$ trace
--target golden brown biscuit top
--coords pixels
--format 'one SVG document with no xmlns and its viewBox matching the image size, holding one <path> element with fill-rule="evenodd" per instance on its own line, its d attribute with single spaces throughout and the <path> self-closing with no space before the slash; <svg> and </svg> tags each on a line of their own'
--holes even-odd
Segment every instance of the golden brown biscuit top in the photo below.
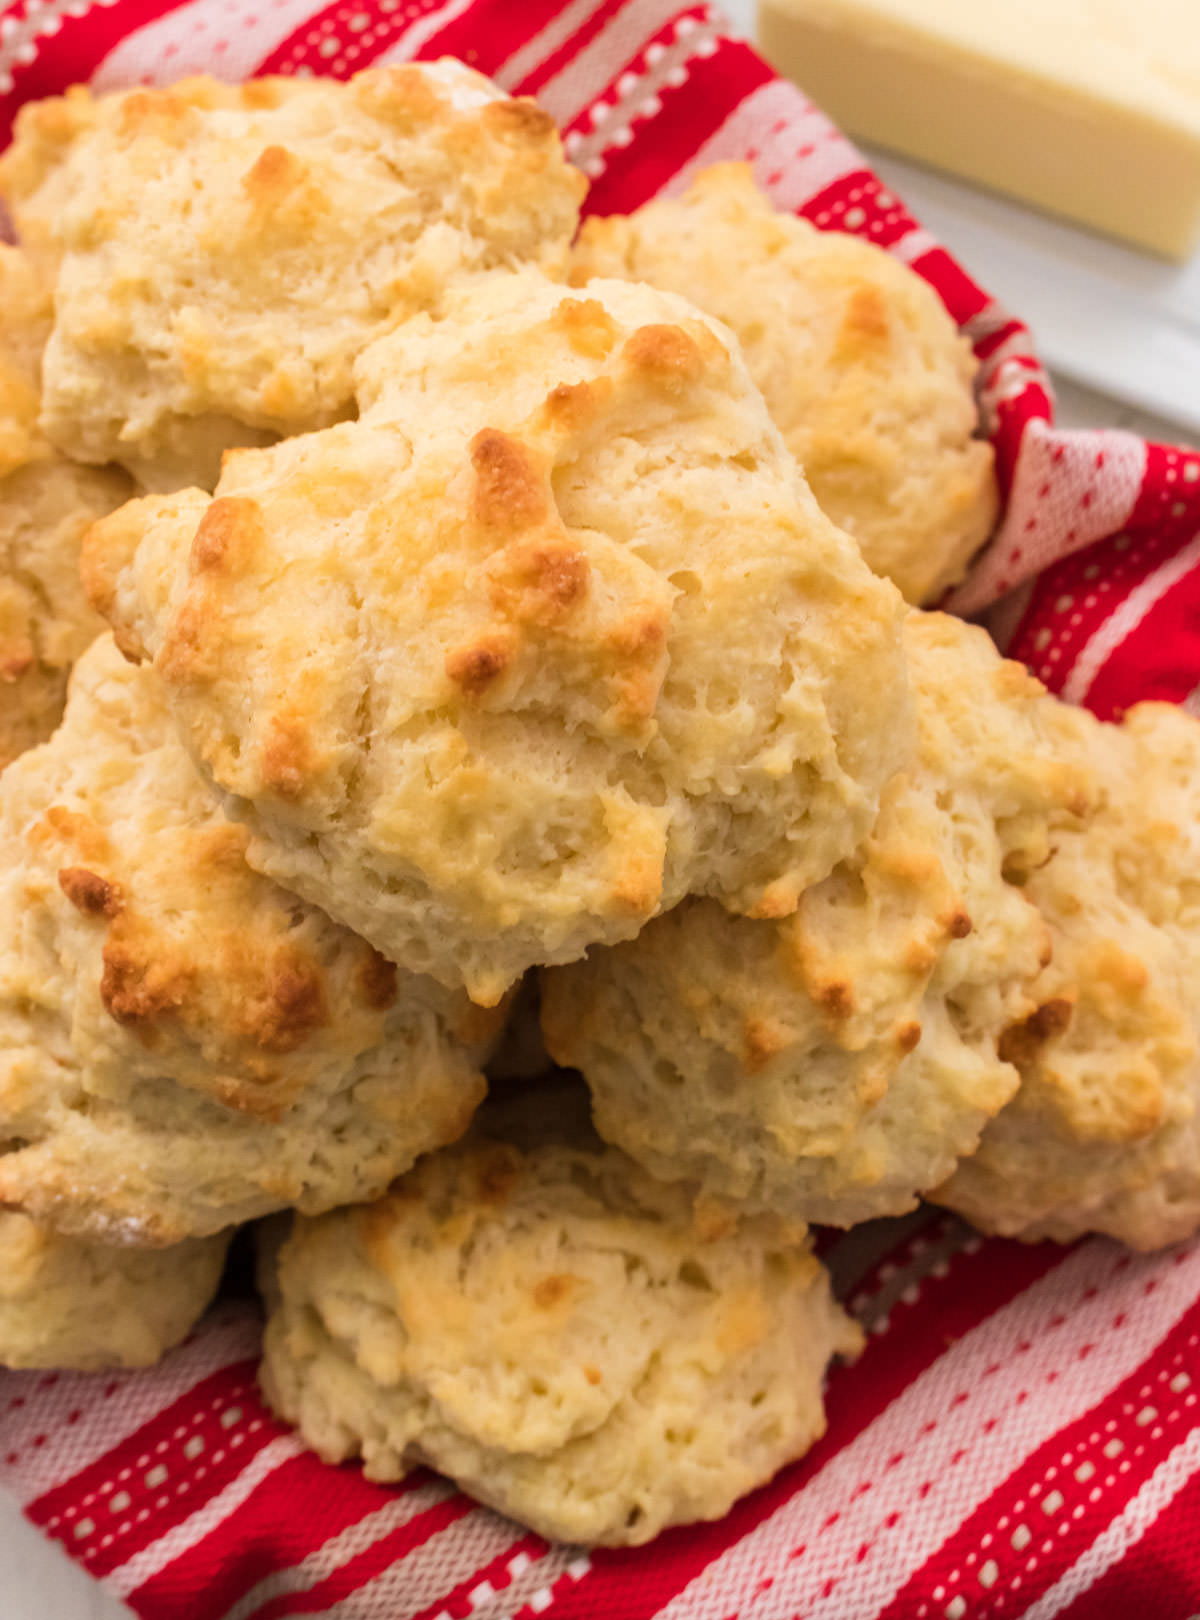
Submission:
<svg viewBox="0 0 1200 1620">
<path fill-rule="evenodd" d="M 7 851 L 8 876 L 0 906 L 13 935 L 0 982 L 0 1010 L 13 998 L 35 961 L 19 949 L 21 915 L 53 917 L 67 958 L 82 964 L 99 952 L 98 984 L 84 970 L 75 988 L 63 987 L 81 1037 L 90 1029 L 92 1062 L 146 1068 L 213 1095 L 224 1106 L 268 1119 L 280 1117 L 323 1065 L 368 1049 L 384 1038 L 389 1012 L 400 993 L 397 970 L 364 942 L 256 874 L 245 864 L 248 831 L 225 820 L 175 738 L 153 674 L 131 668 L 105 636 L 79 661 L 66 723 L 51 744 L 26 756 L 5 775 L 0 800 L 0 833 Z"/>
<path fill-rule="evenodd" d="M 358 365 L 359 420 L 266 449 L 230 452 L 213 501 L 194 491 L 136 502 L 93 530 L 83 564 L 92 597 L 131 656 L 154 658 L 189 746 L 255 825 L 250 859 L 367 935 L 384 953 L 494 999 L 528 964 L 580 953 L 590 938 L 625 934 L 694 887 L 779 915 L 868 826 L 887 767 L 904 747 L 907 708 L 898 644 L 899 602 L 814 506 L 725 334 L 677 298 L 614 282 L 577 297 L 530 270 L 465 290 L 439 320 L 420 316 L 367 350 Z"/>
<path fill-rule="evenodd" d="M 23 108 L 13 148 L 0 160 L 0 191 L 7 191 L 24 243 L 57 281 L 55 330 L 46 355 L 44 426 L 61 449 L 87 462 L 121 461 L 148 487 L 213 486 L 222 449 L 324 426 L 353 414 L 352 363 L 364 345 L 416 310 L 437 308 L 447 288 L 463 278 L 532 261 L 559 271 L 576 224 L 584 179 L 565 163 L 552 121 L 532 104 L 513 102 L 462 63 L 444 62 L 371 69 L 349 81 L 281 78 L 228 87 L 206 79 L 93 97 L 83 91 Z"/>
<path fill-rule="evenodd" d="M 975 360 L 933 289 L 908 267 L 872 244 L 777 211 L 755 185 L 749 165 L 723 163 L 699 172 L 681 197 L 654 200 L 631 216 L 587 219 L 574 252 L 571 280 L 620 275 L 679 292 L 731 327 L 780 430 L 826 512 L 857 539 L 871 568 L 893 579 L 911 602 L 935 601 L 963 572 L 995 521 L 998 504 L 991 447 L 980 438 L 972 388 Z"/>
<path fill-rule="evenodd" d="M 50 449 L 36 427 L 40 400 L 41 351 L 50 332 L 53 316 L 52 287 L 20 250 L 0 242 L 0 479 L 28 462 L 48 456 Z"/>
</svg>

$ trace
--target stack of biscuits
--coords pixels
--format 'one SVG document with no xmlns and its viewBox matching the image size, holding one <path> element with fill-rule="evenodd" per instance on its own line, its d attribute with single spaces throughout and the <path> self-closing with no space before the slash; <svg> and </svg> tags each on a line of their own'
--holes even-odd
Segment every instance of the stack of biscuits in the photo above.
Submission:
<svg viewBox="0 0 1200 1620">
<path fill-rule="evenodd" d="M 185 1336 L 213 1298 L 233 1230 L 258 1220 L 266 1398 L 327 1461 L 357 1457 L 384 1482 L 424 1462 L 547 1536 L 615 1545 L 723 1512 L 821 1435 L 826 1365 L 861 1343 L 810 1246 L 809 1222 L 845 1227 L 936 1199 L 988 1232 L 1064 1240 L 1094 1230 L 1151 1249 L 1200 1226 L 1200 727 L 1180 710 L 1147 704 L 1112 726 L 1058 703 L 975 629 L 927 608 L 964 574 L 998 513 L 991 451 L 978 432 L 971 353 L 928 286 L 876 248 L 775 213 L 743 168 L 721 165 L 629 218 L 579 222 L 584 189 L 547 117 L 455 61 L 368 71 L 347 83 L 292 78 L 67 97 L 26 107 L 0 177 L 19 240 L 0 252 L 0 1362 L 16 1368 L 146 1366 Z"/>
</svg>

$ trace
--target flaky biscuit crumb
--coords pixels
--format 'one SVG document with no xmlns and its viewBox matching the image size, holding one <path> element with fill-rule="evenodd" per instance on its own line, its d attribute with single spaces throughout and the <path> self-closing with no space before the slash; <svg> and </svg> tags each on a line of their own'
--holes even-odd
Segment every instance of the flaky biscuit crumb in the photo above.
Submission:
<svg viewBox="0 0 1200 1620">
<path fill-rule="evenodd" d="M 572 280 L 621 275 L 681 293 L 731 327 L 742 345 L 750 371 L 823 509 L 857 540 L 870 567 L 895 581 L 910 602 L 934 602 L 962 576 L 997 519 L 998 499 L 991 447 L 977 435 L 978 421 L 971 387 L 976 363 L 933 289 L 904 264 L 870 243 L 773 210 L 745 165 L 726 163 L 699 172 L 683 197 L 653 201 L 631 216 L 586 220 L 573 257 Z"/>
<path fill-rule="evenodd" d="M 1038 1005 L 1032 1017 L 1006 1030 L 1001 1044 L 1022 1073 L 1019 1093 L 985 1132 L 979 1150 L 936 1195 L 985 1230 L 1032 1239 L 1070 1240 L 1087 1231 L 1101 1231 L 1139 1248 L 1153 1249 L 1192 1235 L 1200 1222 L 1200 726 L 1182 709 L 1148 702 L 1132 709 L 1121 726 L 1102 723 L 1084 711 L 1058 706 L 1062 757 L 1098 784 L 1083 818 L 1062 819 L 1052 830 L 1054 856 L 1031 873 L 1025 888 L 1051 930 L 1052 958 L 1030 990 Z"/>
<path fill-rule="evenodd" d="M 669 1525 L 719 1517 L 742 1495 L 809 1448 L 824 1430 L 821 1383 L 830 1355 L 856 1351 L 861 1335 L 830 1298 L 828 1278 L 799 1234 L 766 1222 L 732 1222 L 721 1236 L 699 1234 L 685 1192 L 660 1186 L 584 1132 L 565 1138 L 544 1126 L 533 1141 L 495 1122 L 462 1147 L 432 1156 L 375 1205 L 298 1223 L 279 1253 L 261 1377 L 270 1402 L 327 1462 L 361 1455 L 369 1478 L 392 1481 L 422 1461 L 448 1474 L 466 1491 L 550 1538 L 615 1545 L 644 1543 Z"/>
<path fill-rule="evenodd" d="M 184 1338 L 208 1307 L 220 1279 L 230 1234 L 195 1240 L 163 1250 L 115 1248 L 61 1236 L 15 1212 L 0 1212 L 0 1366 L 18 1369 L 73 1369 L 85 1371 L 149 1366 Z"/>
<path fill-rule="evenodd" d="M 79 576 L 79 550 L 88 525 L 123 502 L 132 491 L 128 479 L 119 472 L 75 466 L 55 450 L 39 429 L 42 352 L 53 322 L 52 289 L 35 264 L 15 248 L 0 243 L 0 770 L 25 749 L 49 737 L 62 714 L 70 665 L 104 627 L 85 597 Z"/>
<path fill-rule="evenodd" d="M 678 298 L 621 283 L 595 284 L 584 299 L 529 271 L 475 285 L 434 321 L 420 316 L 364 353 L 359 368 L 361 419 L 264 450 L 231 453 L 213 501 L 193 491 L 135 503 L 92 531 L 84 562 L 90 590 L 130 656 L 153 659 L 186 742 L 253 832 L 249 861 L 359 931 L 388 956 L 492 1003 L 530 964 L 573 959 L 593 941 L 625 938 L 694 889 L 738 909 L 779 916 L 861 838 L 875 816 L 879 790 L 907 746 L 909 721 L 897 592 L 872 575 L 804 488 L 727 334 Z"/>
<path fill-rule="evenodd" d="M 77 665 L 65 719 L 51 742 L 22 756 L 0 780 L 0 1201 L 69 1234 L 133 1245 L 170 1245 L 288 1205 L 317 1210 L 378 1193 L 420 1153 L 461 1135 L 485 1092 L 478 1066 L 499 1029 L 498 1017 L 381 959 L 371 946 L 248 869 L 245 830 L 227 821 L 174 735 L 154 673 L 133 668 L 103 636 Z"/>
<path fill-rule="evenodd" d="M 8 196 L 23 237 L 57 278 L 55 328 L 46 356 L 44 428 L 66 452 L 86 462 L 121 461 L 149 488 L 215 484 L 222 450 L 328 425 L 353 413 L 352 363 L 366 343 L 412 312 L 437 307 L 447 286 L 464 276 L 534 261 L 559 270 L 577 221 L 584 179 L 564 162 L 553 122 L 531 103 L 511 101 L 477 72 L 450 60 L 367 70 L 349 81 L 270 77 L 234 87 L 194 78 L 165 89 L 136 89 L 90 98 L 85 90 L 23 108 L 13 146 L 0 162 L 0 191 Z"/>
<path fill-rule="evenodd" d="M 946 616 L 913 612 L 906 623 L 906 640 L 917 711 L 918 743 L 907 769 L 889 783 L 874 830 L 828 879 L 804 892 L 795 916 L 779 921 L 734 918 L 712 902 L 688 902 L 646 928 L 638 938 L 543 975 L 543 1027 L 552 1057 L 583 1071 L 592 1089 L 599 1132 L 657 1176 L 695 1181 L 706 1194 L 740 1207 L 841 1225 L 903 1211 L 947 1176 L 1017 1089 L 1018 1071 L 997 1044 L 1002 1032 L 1036 1012 L 1032 989 L 1050 948 L 1046 925 L 1012 878 L 1044 858 L 1051 817 L 1082 790 L 1088 774 L 1060 763 L 1045 718 L 1056 706 L 1035 682 L 1017 683 L 984 633 Z"/>
</svg>

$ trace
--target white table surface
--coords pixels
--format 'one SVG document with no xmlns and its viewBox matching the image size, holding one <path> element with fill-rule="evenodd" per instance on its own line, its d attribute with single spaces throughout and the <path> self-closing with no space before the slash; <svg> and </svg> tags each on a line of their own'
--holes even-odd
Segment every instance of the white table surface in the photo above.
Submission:
<svg viewBox="0 0 1200 1620">
<path fill-rule="evenodd" d="M 44 1540 L 22 1517 L 11 1500 L 0 1494 L 0 1620 L 123 1620 L 129 1620 L 131 1610 L 107 1595 L 54 1545 Z M 1056 378 L 1059 421 L 1068 426 L 1122 426 L 1159 439 L 1196 441 L 1196 436 L 1162 416 L 1155 416 L 1060 377 Z M 729 0 L 725 8 L 742 25 L 747 27 L 754 0 Z M 953 215 L 938 219 L 938 229 L 951 248 L 956 247 Z M 987 284 L 988 265 L 975 261 L 968 266 Z"/>
</svg>

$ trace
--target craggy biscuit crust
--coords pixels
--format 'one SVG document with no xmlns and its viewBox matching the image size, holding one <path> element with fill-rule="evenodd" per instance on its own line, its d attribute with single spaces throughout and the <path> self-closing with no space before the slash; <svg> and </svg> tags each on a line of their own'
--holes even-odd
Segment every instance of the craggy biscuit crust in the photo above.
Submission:
<svg viewBox="0 0 1200 1620">
<path fill-rule="evenodd" d="M 1189 1237 L 1200 1220 L 1200 726 L 1184 710 L 1151 702 L 1132 709 L 1121 727 L 1102 723 L 1080 709 L 1056 708 L 1063 757 L 1096 778 L 1096 790 L 1084 818 L 1059 821 L 1053 830 L 1054 857 L 1032 873 L 1026 889 L 1050 928 L 1053 957 L 1031 990 L 1038 1007 L 1027 1021 L 1008 1030 L 1001 1044 L 1022 1073 L 1020 1092 L 985 1132 L 979 1150 L 936 1195 L 988 1232 L 1063 1241 L 1097 1230 L 1146 1250 Z"/>
<path fill-rule="evenodd" d="M 18 1369 L 67 1368 L 85 1371 L 149 1366 L 185 1337 L 209 1304 L 218 1286 L 228 1242 L 227 1234 L 195 1240 L 163 1250 L 113 1248 L 62 1236 L 16 1212 L 0 1212 L 0 1366 Z"/>
<path fill-rule="evenodd" d="M 345 84 L 327 79 L 267 78 L 232 87 L 198 77 L 165 89 L 136 89 L 93 98 L 84 90 L 24 107 L 14 145 L 0 161 L 0 181 L 28 247 L 57 272 L 55 328 L 46 354 L 44 428 L 66 452 L 86 462 L 121 461 L 148 487 L 213 486 L 222 450 L 326 425 L 353 413 L 352 363 L 363 346 L 412 311 L 436 308 L 447 286 L 464 276 L 534 260 L 559 271 L 577 220 L 584 179 L 565 163 L 553 122 L 530 102 L 510 100 L 474 71 L 448 60 L 368 70 Z"/>
<path fill-rule="evenodd" d="M 623 939 L 693 890 L 741 910 L 779 917 L 861 839 L 875 817 L 880 789 L 907 747 L 909 721 L 897 592 L 867 571 L 850 541 L 823 516 L 797 474 L 727 334 L 675 297 L 621 283 L 595 284 L 582 299 L 529 271 L 475 285 L 438 321 L 418 317 L 364 354 L 359 369 L 361 420 L 228 459 L 214 501 L 194 491 L 134 503 L 92 531 L 84 564 L 91 593 L 130 656 L 154 660 L 186 743 L 252 831 L 248 860 L 361 932 L 388 956 L 493 1003 L 529 964 L 572 960 L 594 941 Z"/>
<path fill-rule="evenodd" d="M 1017 1089 L 1018 1072 L 996 1043 L 1004 1030 L 1036 1012 L 1030 989 L 1049 952 L 1047 928 L 1015 880 L 1043 858 L 1051 809 L 1077 800 L 1084 778 L 1058 763 L 1044 724 L 1050 700 L 1022 670 L 1003 662 L 984 633 L 941 615 L 912 613 L 905 628 L 920 739 L 911 766 L 888 785 L 876 827 L 858 850 L 802 896 L 797 914 L 780 922 L 733 918 L 712 902 L 689 902 L 649 926 L 636 940 L 543 975 L 543 1028 L 553 1058 L 583 1071 L 592 1089 L 598 1130 L 658 1177 L 693 1180 L 704 1194 L 737 1206 L 841 1225 L 905 1210 L 946 1176 Z"/>
<path fill-rule="evenodd" d="M 83 535 L 90 522 L 114 509 L 132 493 L 128 478 L 114 470 L 77 467 L 58 454 L 38 428 L 42 350 L 53 321 L 51 286 L 29 259 L 15 248 L 0 243 L 0 770 L 25 749 L 49 737 L 62 713 L 70 665 L 104 626 L 86 599 L 79 576 L 79 555 Z"/>
<path fill-rule="evenodd" d="M 632 216 L 586 220 L 574 254 L 572 280 L 620 275 L 678 292 L 726 323 L 740 340 L 751 373 L 823 509 L 857 540 L 870 567 L 894 580 L 911 603 L 934 602 L 961 577 L 997 519 L 998 499 L 991 447 L 979 438 L 972 389 L 975 361 L 932 288 L 884 250 L 845 234 L 821 231 L 793 215 L 776 213 L 743 164 L 720 164 L 698 174 L 682 198 L 653 201 Z"/>
<path fill-rule="evenodd" d="M 49 458 L 49 448 L 37 426 L 40 403 L 41 355 L 53 324 L 53 289 L 31 260 L 16 247 L 0 241 L 0 479 L 33 462 Z"/>
<path fill-rule="evenodd" d="M 857 1349 L 860 1332 L 831 1300 L 827 1276 L 798 1233 L 769 1222 L 730 1222 L 706 1233 L 694 1223 L 686 1196 L 653 1182 L 621 1155 L 584 1136 L 523 1142 L 508 1131 L 431 1156 L 375 1205 L 298 1223 L 278 1254 L 277 1299 L 269 1315 L 262 1378 L 269 1401 L 327 1462 L 361 1455 L 369 1478 L 391 1481 L 423 1461 L 454 1478 L 463 1489 L 552 1539 L 610 1544 L 641 1543 L 671 1524 L 720 1517 L 742 1495 L 808 1448 L 824 1430 L 820 1385 L 828 1359 Z"/>
<path fill-rule="evenodd" d="M 51 742 L 21 757 L 0 778 L 0 1201 L 67 1233 L 136 1245 L 166 1245 L 290 1205 L 314 1211 L 377 1194 L 421 1152 L 461 1135 L 485 1090 L 478 1068 L 498 1021 L 455 993 L 398 969 L 361 940 L 246 867 L 246 831 L 228 822 L 175 738 L 153 672 L 132 668 L 105 636 L 78 663 L 64 723 Z"/>
</svg>

